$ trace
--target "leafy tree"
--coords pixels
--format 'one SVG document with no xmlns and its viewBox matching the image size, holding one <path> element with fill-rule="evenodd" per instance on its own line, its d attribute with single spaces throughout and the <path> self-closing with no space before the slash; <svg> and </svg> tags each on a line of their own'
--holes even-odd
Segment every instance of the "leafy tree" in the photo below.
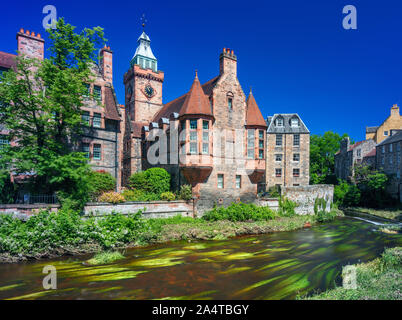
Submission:
<svg viewBox="0 0 402 320">
<path fill-rule="evenodd" d="M 348 137 L 347 133 L 341 136 L 337 133 L 331 131 L 327 131 L 322 135 L 312 135 L 310 142 L 310 170 L 311 184 L 318 184 L 327 183 L 336 184 L 337 180 L 335 176 L 335 163 L 334 158 L 335 154 L 340 148 L 340 143 L 344 138 Z"/>
<path fill-rule="evenodd" d="M 0 100 L 2 101 L 0 113 L 0 122 L 8 128 L 10 139 L 17 142 L 10 147 L 7 152 L 8 159 L 12 159 L 9 164 L 15 172 L 20 173 L 32 172 L 35 176 L 34 183 L 39 192 L 48 192 L 59 191 L 61 199 L 73 198 L 84 203 L 87 199 L 89 165 L 83 154 L 75 151 L 79 142 L 79 136 L 82 130 L 81 117 L 81 108 L 83 104 L 83 97 L 87 90 L 84 83 L 92 82 L 94 78 L 92 67 L 97 55 L 96 46 L 101 46 L 105 41 L 102 28 L 98 27 L 91 29 L 86 28 L 80 33 L 75 33 L 75 27 L 65 23 L 63 19 L 58 19 L 56 29 L 49 29 L 50 49 L 50 58 L 43 61 L 22 56 L 18 57 L 16 70 L 6 72 L 0 84 Z"/>
</svg>

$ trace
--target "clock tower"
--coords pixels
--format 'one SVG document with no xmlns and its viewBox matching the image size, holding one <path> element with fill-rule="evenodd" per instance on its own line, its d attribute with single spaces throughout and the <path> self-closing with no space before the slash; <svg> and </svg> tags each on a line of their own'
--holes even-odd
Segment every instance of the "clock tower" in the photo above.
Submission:
<svg viewBox="0 0 402 320">
<path fill-rule="evenodd" d="M 145 123 L 149 123 L 153 119 L 155 115 L 162 107 L 162 87 L 164 79 L 164 73 L 158 70 L 158 62 L 152 51 L 150 44 L 151 42 L 149 37 L 144 30 L 138 40 L 138 46 L 134 55 L 130 63 L 130 69 L 124 74 L 125 96 L 126 111 L 130 121 Z"/>
</svg>

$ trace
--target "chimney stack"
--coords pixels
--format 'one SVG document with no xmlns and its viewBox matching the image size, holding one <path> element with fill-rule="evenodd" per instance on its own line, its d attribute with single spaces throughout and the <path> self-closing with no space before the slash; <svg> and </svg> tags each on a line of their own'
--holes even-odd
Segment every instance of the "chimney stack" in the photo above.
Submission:
<svg viewBox="0 0 402 320">
<path fill-rule="evenodd" d="M 234 51 L 228 48 L 224 48 L 223 51 L 220 56 L 220 74 L 231 74 L 237 77 L 237 58 L 234 53 Z"/>
<path fill-rule="evenodd" d="M 400 114 L 399 106 L 396 104 L 395 103 L 391 109 L 391 116 L 398 116 L 399 118 Z"/>
<path fill-rule="evenodd" d="M 113 85 L 113 53 L 110 48 L 110 46 L 105 46 L 101 49 L 100 54 L 100 65 L 104 79 L 108 82 Z"/>
<path fill-rule="evenodd" d="M 18 45 L 18 51 L 19 55 L 25 55 L 30 58 L 36 58 L 40 60 L 44 60 L 44 45 L 45 41 L 42 39 L 40 34 L 35 35 L 35 31 L 31 33 L 28 29 L 24 32 L 24 28 L 21 28 L 16 37 Z"/>
</svg>

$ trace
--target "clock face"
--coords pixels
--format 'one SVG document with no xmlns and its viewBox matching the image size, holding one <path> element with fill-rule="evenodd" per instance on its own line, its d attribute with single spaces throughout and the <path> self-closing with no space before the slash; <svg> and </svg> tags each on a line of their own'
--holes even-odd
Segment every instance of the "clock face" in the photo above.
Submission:
<svg viewBox="0 0 402 320">
<path fill-rule="evenodd" d="M 153 96 L 155 91 L 154 90 L 152 86 L 148 85 L 145 87 L 145 91 L 146 97 L 147 95 L 150 99 Z"/>
</svg>

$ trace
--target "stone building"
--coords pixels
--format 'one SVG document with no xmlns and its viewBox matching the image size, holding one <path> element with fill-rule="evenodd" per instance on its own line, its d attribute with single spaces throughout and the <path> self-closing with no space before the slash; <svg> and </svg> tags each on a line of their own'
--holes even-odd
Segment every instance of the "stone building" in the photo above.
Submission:
<svg viewBox="0 0 402 320">
<path fill-rule="evenodd" d="M 184 184 L 190 184 L 197 199 L 197 211 L 212 207 L 214 203 L 221 204 L 229 204 L 235 200 L 248 201 L 255 199 L 258 184 L 262 182 L 265 171 L 266 139 L 267 126 L 252 93 L 247 98 L 242 89 L 237 76 L 237 58 L 232 50 L 224 49 L 219 58 L 219 75 L 201 85 L 197 72 L 190 90 L 178 98 L 166 104 L 162 104 L 162 88 L 165 74 L 157 69 L 158 62 L 151 50 L 149 37 L 143 32 L 138 41 L 138 47 L 131 63 L 129 71 L 124 75 L 126 98 L 126 129 L 124 141 L 124 183 L 132 173 L 154 166 L 166 168 L 171 174 L 174 189 Z M 150 158 L 150 154 L 154 147 L 158 147 L 155 159 Z"/>
<path fill-rule="evenodd" d="M 122 114 L 120 106 L 117 103 L 113 85 L 113 53 L 108 46 L 100 50 L 100 60 L 98 64 L 93 66 L 93 70 L 95 77 L 94 82 L 87 85 L 88 89 L 88 96 L 84 97 L 85 105 L 82 109 L 83 133 L 79 149 L 86 154 L 94 170 L 110 172 L 116 178 L 117 184 L 117 189 L 120 189 L 121 183 L 121 158 L 120 151 L 122 148 L 123 137 L 120 128 L 122 120 Z M 21 29 L 17 34 L 17 54 L 41 60 L 44 60 L 44 54 L 45 42 L 40 34 Z M 4 52 L 0 52 L 0 73 L 16 66 L 16 55 Z M 7 134 L 7 130 L 0 125 L 0 143 L 8 143 Z"/>
<path fill-rule="evenodd" d="M 335 154 L 335 174 L 338 179 L 349 180 L 353 179 L 354 173 L 354 168 L 356 164 L 373 164 L 375 155 L 375 149 L 376 145 L 375 141 L 371 139 L 358 142 L 352 145 L 351 146 L 349 136 L 341 141 L 340 147 L 340 151 Z"/>
<path fill-rule="evenodd" d="M 373 139 L 377 145 L 384 140 L 390 136 L 391 130 L 397 130 L 402 129 L 402 118 L 400 115 L 400 111 L 399 106 L 396 104 L 392 106 L 390 115 L 380 126 L 370 127 L 366 127 L 366 140 Z"/>
<path fill-rule="evenodd" d="M 402 171 L 401 160 L 402 132 L 402 131 L 396 130 L 391 132 L 389 137 L 376 146 L 376 167 L 380 170 L 387 174 L 390 178 L 387 188 L 387 190 L 392 196 L 401 200 L 400 193 L 401 195 L 401 183 L 402 185 L 401 176 Z"/>
<path fill-rule="evenodd" d="M 277 114 L 267 119 L 268 128 L 267 133 L 267 141 L 266 160 L 267 158 L 265 179 L 266 181 L 266 188 L 292 186 L 308 186 L 310 178 L 310 132 L 298 114 Z"/>
</svg>

